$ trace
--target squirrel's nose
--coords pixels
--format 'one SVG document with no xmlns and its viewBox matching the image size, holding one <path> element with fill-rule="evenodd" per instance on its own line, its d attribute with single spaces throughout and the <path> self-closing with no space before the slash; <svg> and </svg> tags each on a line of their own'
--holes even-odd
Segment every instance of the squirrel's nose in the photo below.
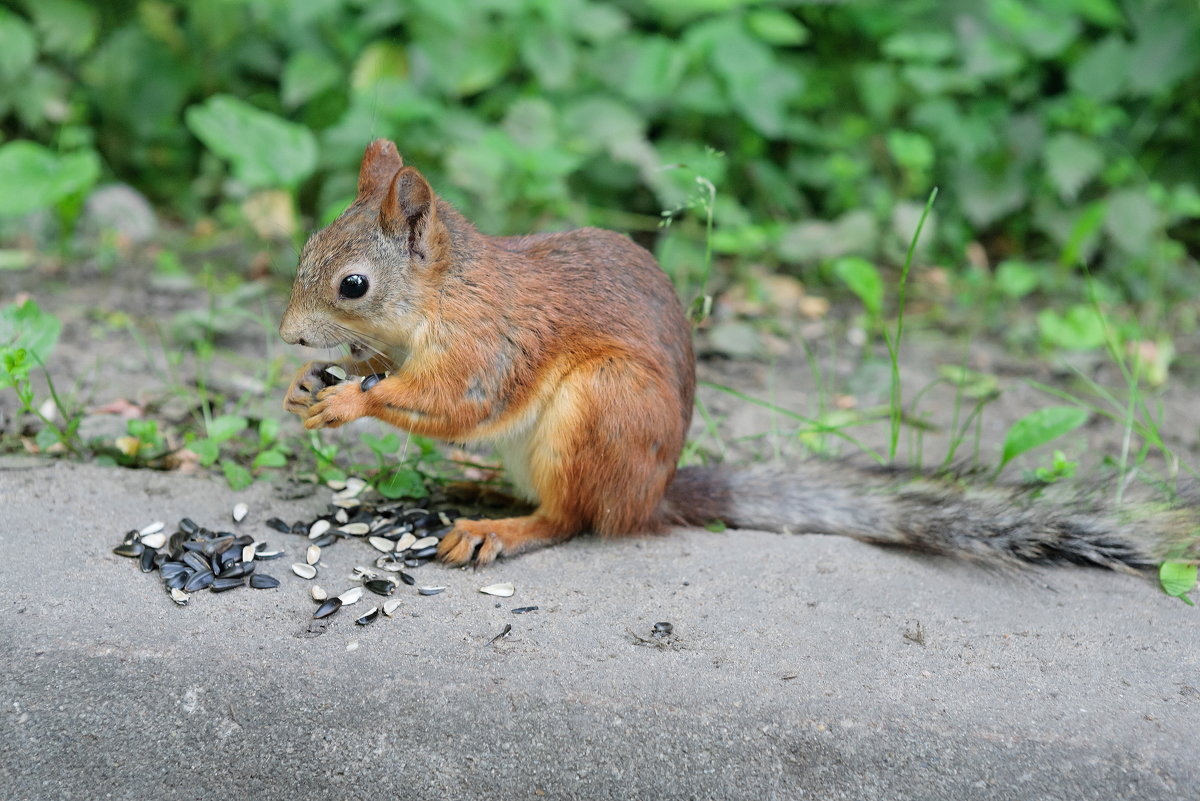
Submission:
<svg viewBox="0 0 1200 801">
<path fill-rule="evenodd" d="M 308 344 L 307 340 L 303 338 L 299 338 L 296 343 L 307 348 Z"/>
</svg>

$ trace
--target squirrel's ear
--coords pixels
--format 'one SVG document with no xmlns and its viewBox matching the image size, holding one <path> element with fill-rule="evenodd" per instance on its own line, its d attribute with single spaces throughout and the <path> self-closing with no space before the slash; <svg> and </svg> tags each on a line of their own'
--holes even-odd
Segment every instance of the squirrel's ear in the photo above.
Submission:
<svg viewBox="0 0 1200 801">
<path fill-rule="evenodd" d="M 380 222 L 384 232 L 391 236 L 405 238 L 412 254 L 423 259 L 431 255 L 429 246 L 436 220 L 436 207 L 434 191 L 424 177 L 414 167 L 402 167 L 394 176 L 380 210 Z"/>
<path fill-rule="evenodd" d="M 365 151 L 361 166 L 357 192 L 361 196 L 371 195 L 388 187 L 392 179 L 403 166 L 403 161 L 394 143 L 384 139 L 377 139 L 369 144 Z"/>
</svg>

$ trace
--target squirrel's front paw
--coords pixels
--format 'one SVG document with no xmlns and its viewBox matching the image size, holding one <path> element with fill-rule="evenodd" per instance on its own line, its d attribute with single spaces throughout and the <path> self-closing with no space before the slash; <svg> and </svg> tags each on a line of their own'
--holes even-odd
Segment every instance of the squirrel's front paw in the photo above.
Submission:
<svg viewBox="0 0 1200 801">
<path fill-rule="evenodd" d="M 299 370 L 285 397 L 284 407 L 286 411 L 297 415 L 303 418 L 307 416 L 310 408 L 317 402 L 318 393 L 335 382 L 337 377 L 327 372 L 328 368 L 336 366 L 336 363 L 311 361 Z"/>
<path fill-rule="evenodd" d="M 307 409 L 304 415 L 304 425 L 306 429 L 335 428 L 353 420 L 367 415 L 364 393 L 357 382 L 339 384 L 320 390 L 317 394 L 317 402 Z"/>
</svg>

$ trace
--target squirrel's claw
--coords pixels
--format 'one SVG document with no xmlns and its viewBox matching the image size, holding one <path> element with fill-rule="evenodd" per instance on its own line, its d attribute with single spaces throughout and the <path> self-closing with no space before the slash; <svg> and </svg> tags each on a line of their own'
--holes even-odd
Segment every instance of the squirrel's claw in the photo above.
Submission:
<svg viewBox="0 0 1200 801">
<path fill-rule="evenodd" d="M 364 394 L 356 382 L 335 385 L 321 390 L 316 394 L 317 402 L 305 411 L 304 425 L 306 429 L 335 428 L 365 415 Z"/>
</svg>

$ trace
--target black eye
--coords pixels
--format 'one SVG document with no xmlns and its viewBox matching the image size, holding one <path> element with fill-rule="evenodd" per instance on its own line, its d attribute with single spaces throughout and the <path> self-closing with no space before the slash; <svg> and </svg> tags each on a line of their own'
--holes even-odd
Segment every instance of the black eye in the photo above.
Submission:
<svg viewBox="0 0 1200 801">
<path fill-rule="evenodd" d="M 342 279 L 339 289 L 339 293 L 343 298 L 354 299 L 362 297 L 367 291 L 369 284 L 365 276 L 358 274 L 352 274 Z"/>
</svg>

